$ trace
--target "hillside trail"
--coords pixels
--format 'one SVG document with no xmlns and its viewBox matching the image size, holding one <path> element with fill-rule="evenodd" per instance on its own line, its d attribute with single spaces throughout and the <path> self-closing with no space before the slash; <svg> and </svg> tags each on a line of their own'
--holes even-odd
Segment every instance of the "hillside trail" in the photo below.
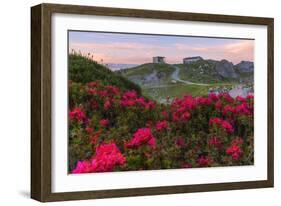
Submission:
<svg viewBox="0 0 281 206">
<path fill-rule="evenodd" d="M 197 83 L 185 80 L 180 79 L 179 77 L 179 73 L 180 69 L 178 66 L 173 65 L 171 66 L 175 68 L 175 71 L 172 73 L 171 78 L 179 82 L 190 85 L 206 86 L 210 86 L 212 84 Z"/>
</svg>

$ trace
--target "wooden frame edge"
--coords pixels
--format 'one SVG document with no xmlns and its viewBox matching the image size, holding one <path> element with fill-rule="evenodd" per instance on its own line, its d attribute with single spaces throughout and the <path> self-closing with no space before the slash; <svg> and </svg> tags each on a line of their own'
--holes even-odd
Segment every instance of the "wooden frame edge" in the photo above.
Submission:
<svg viewBox="0 0 281 206">
<path fill-rule="evenodd" d="M 253 17 L 207 14 L 164 11 L 115 8 L 53 4 L 41 4 L 31 8 L 31 198 L 42 202 L 72 200 L 134 196 L 184 193 L 244 189 L 274 187 L 274 132 L 274 106 L 273 79 L 274 31 L 274 18 Z M 142 188 L 109 190 L 89 191 L 58 193 L 51 193 L 51 17 L 52 13 L 67 13 L 87 15 L 123 16 L 126 17 L 149 18 L 181 20 L 247 24 L 264 25 L 268 26 L 268 127 L 268 180 L 258 181 L 224 183 L 191 185 Z"/>
<path fill-rule="evenodd" d="M 38 200 L 42 200 L 42 173 L 41 162 L 41 140 L 42 142 L 41 133 L 41 83 L 41 63 L 42 59 L 41 50 L 41 38 L 42 32 L 41 27 L 42 19 L 42 7 L 39 5 L 31 8 L 31 198 Z"/>
</svg>

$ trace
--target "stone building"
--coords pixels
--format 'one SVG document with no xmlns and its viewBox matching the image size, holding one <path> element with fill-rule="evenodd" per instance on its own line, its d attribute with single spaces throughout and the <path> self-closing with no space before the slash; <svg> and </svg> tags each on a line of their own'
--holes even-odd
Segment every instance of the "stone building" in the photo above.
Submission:
<svg viewBox="0 0 281 206">
<path fill-rule="evenodd" d="M 157 56 L 153 57 L 153 63 L 165 63 L 165 57 L 161 56 Z"/>
<path fill-rule="evenodd" d="M 183 59 L 183 63 L 186 64 L 187 64 L 201 60 L 203 60 L 203 58 L 199 56 L 194 56 L 196 57 L 188 57 Z"/>
</svg>

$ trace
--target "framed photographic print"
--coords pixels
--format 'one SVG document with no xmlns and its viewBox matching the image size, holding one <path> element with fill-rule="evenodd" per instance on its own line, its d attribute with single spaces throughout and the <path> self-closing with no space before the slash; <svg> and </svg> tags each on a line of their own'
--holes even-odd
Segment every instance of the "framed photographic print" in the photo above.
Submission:
<svg viewBox="0 0 281 206">
<path fill-rule="evenodd" d="M 41 4 L 31 8 L 31 62 L 32 84 L 31 111 L 31 197 L 42 202 L 130 196 L 212 191 L 273 187 L 274 178 L 273 157 L 274 152 L 273 133 L 273 19 L 269 18 L 174 12 L 50 4 Z"/>
</svg>

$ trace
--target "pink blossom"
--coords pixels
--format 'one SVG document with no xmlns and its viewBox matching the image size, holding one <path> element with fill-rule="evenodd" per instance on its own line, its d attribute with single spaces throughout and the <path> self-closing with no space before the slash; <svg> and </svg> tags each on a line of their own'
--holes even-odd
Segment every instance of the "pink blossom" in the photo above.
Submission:
<svg viewBox="0 0 281 206">
<path fill-rule="evenodd" d="M 137 95 L 136 91 L 132 90 L 134 91 L 128 91 L 123 94 L 122 98 L 125 99 L 136 99 L 138 95 Z"/>
<path fill-rule="evenodd" d="M 125 146 L 129 148 L 132 147 L 138 147 L 144 144 L 147 144 L 153 147 L 153 149 L 156 145 L 156 141 L 154 136 L 152 135 L 151 130 L 150 128 L 140 128 L 134 133 L 133 137 Z"/>
<path fill-rule="evenodd" d="M 217 94 L 213 93 L 210 93 L 208 97 L 209 97 L 209 100 L 210 98 L 213 102 L 217 102 L 219 98 L 218 98 Z"/>
<path fill-rule="evenodd" d="M 238 160 L 241 156 L 243 153 L 243 152 L 239 145 L 242 145 L 243 144 L 243 140 L 240 138 L 236 138 L 238 139 L 234 139 L 231 143 L 231 144 L 226 150 L 226 154 L 231 155 L 233 160 Z"/>
<path fill-rule="evenodd" d="M 251 113 L 250 109 L 248 107 L 246 102 L 243 103 L 239 105 L 237 105 L 235 109 L 238 114 L 245 115 L 250 115 Z"/>
<path fill-rule="evenodd" d="M 101 172 L 107 172 L 112 171 L 114 170 L 116 166 L 121 166 L 125 164 L 126 160 L 127 159 L 123 156 L 118 148 L 115 143 L 111 142 L 112 143 L 103 144 L 99 145 L 96 149 L 95 155 L 89 162 L 88 160 L 82 161 L 78 161 L 76 168 L 71 172 L 75 174 L 80 173 Z"/>
<path fill-rule="evenodd" d="M 228 121 L 224 120 L 224 122 L 223 120 L 221 124 L 222 128 L 223 128 L 229 133 L 233 133 L 234 132 L 234 128 L 232 126 Z"/>
<path fill-rule="evenodd" d="M 86 85 L 89 87 L 90 87 L 94 88 L 98 86 L 99 82 L 90 82 Z"/>
<path fill-rule="evenodd" d="M 209 124 L 210 125 L 214 125 L 214 124 L 218 125 L 221 124 L 222 120 L 222 119 L 215 117 L 211 118 L 210 117 Z"/>
<path fill-rule="evenodd" d="M 101 126 L 106 127 L 109 125 L 109 120 L 107 119 L 101 119 L 103 120 L 99 120 L 101 121 L 99 122 Z"/>
<path fill-rule="evenodd" d="M 106 88 L 108 92 L 108 94 L 109 92 L 111 96 L 118 95 L 120 92 L 119 88 L 116 87 L 111 85 L 107 85 Z"/>
<path fill-rule="evenodd" d="M 168 128 L 168 123 L 165 119 L 164 121 L 158 121 L 156 124 L 156 128 L 158 131 L 163 130 Z"/>
<path fill-rule="evenodd" d="M 219 97 L 223 99 L 229 103 L 233 103 L 234 99 L 228 94 L 230 93 L 221 93 L 220 92 Z"/>
<path fill-rule="evenodd" d="M 217 101 L 215 104 L 215 108 L 219 110 L 222 108 L 222 104 L 221 101 Z"/>
<path fill-rule="evenodd" d="M 178 139 L 177 137 L 175 144 L 176 142 L 176 145 L 180 147 L 184 147 L 186 145 L 185 140 L 183 137 L 179 137 Z"/>
<path fill-rule="evenodd" d="M 89 127 L 86 127 L 85 129 L 88 134 L 94 133 L 93 132 L 93 128 Z"/>
<path fill-rule="evenodd" d="M 222 118 L 212 117 L 214 118 L 210 118 L 209 123 L 210 126 L 217 125 L 215 126 L 223 128 L 226 132 L 231 133 L 235 132 L 234 131 L 234 129 L 230 123 L 226 120 L 220 119 Z"/>
<path fill-rule="evenodd" d="M 181 117 L 182 120 L 185 121 L 189 120 L 190 118 L 190 113 L 186 111 L 186 112 L 183 113 Z"/>
<path fill-rule="evenodd" d="M 108 110 L 111 106 L 111 102 L 108 100 L 106 100 L 104 104 L 104 110 Z"/>
<path fill-rule="evenodd" d="M 210 157 L 202 155 L 198 158 L 197 163 L 200 165 L 198 166 L 204 167 L 209 166 L 211 162 L 212 161 Z"/>
<path fill-rule="evenodd" d="M 204 97 L 200 97 L 202 96 L 196 98 L 196 103 L 199 105 L 210 105 L 212 102 L 212 100 L 208 98 Z"/>
<path fill-rule="evenodd" d="M 216 147 L 214 148 L 220 149 L 222 147 L 222 143 L 220 138 L 215 136 L 211 137 L 208 141 L 208 144 L 211 146 Z"/>
<path fill-rule="evenodd" d="M 70 120 L 74 120 L 75 119 L 79 121 L 80 122 L 84 120 L 85 120 L 86 117 L 85 114 L 81 109 L 82 108 L 77 107 L 73 109 L 73 110 L 69 112 L 69 116 Z"/>
<path fill-rule="evenodd" d="M 236 98 L 237 101 L 242 102 L 246 102 L 246 99 L 244 97 L 238 96 Z"/>
<path fill-rule="evenodd" d="M 84 160 L 86 161 L 78 161 L 75 169 L 73 170 L 72 171 L 73 174 L 88 173 L 90 173 L 92 171 L 91 162 Z"/>
<path fill-rule="evenodd" d="M 252 94 L 248 94 L 246 98 L 249 100 L 250 100 L 254 99 L 254 95 Z"/>
<path fill-rule="evenodd" d="M 224 106 L 223 110 L 223 114 L 226 115 L 235 113 L 235 108 L 229 105 L 225 105 L 227 106 Z"/>
</svg>

